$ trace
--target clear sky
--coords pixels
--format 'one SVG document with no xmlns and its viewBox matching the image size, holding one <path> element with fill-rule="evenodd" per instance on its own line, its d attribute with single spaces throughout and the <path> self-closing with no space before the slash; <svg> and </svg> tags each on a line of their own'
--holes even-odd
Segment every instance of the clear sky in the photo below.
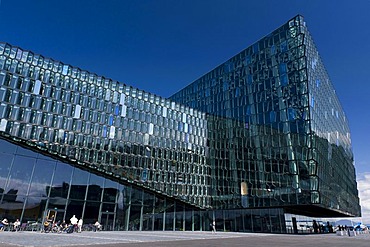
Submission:
<svg viewBox="0 0 370 247">
<path fill-rule="evenodd" d="M 370 63 L 370 0 L 349 1 L 345 0 L 212 0 L 126 0 L 0 0 L 0 40 L 95 73 L 164 97 L 168 97 L 280 26 L 296 15 L 303 15 L 339 97 L 350 124 L 357 176 L 364 218 L 370 223 L 370 128 L 370 83 L 369 79 Z"/>
</svg>

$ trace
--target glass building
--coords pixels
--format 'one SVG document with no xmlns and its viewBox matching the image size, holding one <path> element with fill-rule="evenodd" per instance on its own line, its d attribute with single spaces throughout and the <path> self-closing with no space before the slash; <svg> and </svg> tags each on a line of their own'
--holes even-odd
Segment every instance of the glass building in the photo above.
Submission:
<svg viewBox="0 0 370 247">
<path fill-rule="evenodd" d="M 209 230 L 209 223 L 215 219 L 217 230 L 286 233 L 286 215 L 302 215 L 310 217 L 327 217 L 360 216 L 360 210 L 349 128 L 345 115 L 302 17 L 297 16 L 290 21 L 167 99 L 5 43 L 0 43 L 0 184 L 0 217 L 7 217 L 11 222 L 20 217 L 22 222 L 42 222 L 47 215 L 54 214 L 57 220 L 69 220 L 72 215 L 83 218 L 86 225 L 99 220 L 106 230 Z"/>
</svg>

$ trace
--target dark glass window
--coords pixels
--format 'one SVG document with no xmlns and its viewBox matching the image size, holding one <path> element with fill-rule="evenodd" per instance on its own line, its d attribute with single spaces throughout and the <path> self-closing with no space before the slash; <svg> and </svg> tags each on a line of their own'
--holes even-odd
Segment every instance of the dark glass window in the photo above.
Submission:
<svg viewBox="0 0 370 247">
<path fill-rule="evenodd" d="M 96 201 L 101 201 L 102 189 L 103 191 L 104 178 L 91 173 L 89 185 L 88 187 L 87 200 Z"/>
<path fill-rule="evenodd" d="M 87 189 L 88 174 L 87 172 L 77 168 L 75 168 L 74 171 L 73 176 L 70 193 L 70 198 L 73 199 L 77 199 L 84 200 L 85 198 L 86 189 Z"/>
<path fill-rule="evenodd" d="M 73 168 L 69 165 L 62 163 L 58 162 L 57 165 L 54 175 L 52 183 L 51 194 L 50 192 L 50 197 L 58 197 L 67 198 L 68 192 L 69 190 L 72 171 Z"/>
<path fill-rule="evenodd" d="M 106 202 L 110 202 L 114 203 L 116 202 L 116 198 L 118 194 L 117 183 L 112 181 L 108 179 L 106 179 L 105 184 L 103 197 L 103 201 Z"/>
</svg>

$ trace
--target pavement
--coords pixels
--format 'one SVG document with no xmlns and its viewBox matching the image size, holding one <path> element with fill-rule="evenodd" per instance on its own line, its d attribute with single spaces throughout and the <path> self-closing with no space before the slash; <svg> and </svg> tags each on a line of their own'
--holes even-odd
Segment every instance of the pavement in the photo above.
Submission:
<svg viewBox="0 0 370 247">
<path fill-rule="evenodd" d="M 330 246 L 341 247 L 355 246 L 358 247 L 370 247 L 370 234 L 363 234 L 355 236 L 338 236 L 335 234 L 320 234 L 300 235 L 278 234 L 252 233 L 219 232 L 215 233 L 207 232 L 191 232 L 169 231 L 137 231 L 87 232 L 67 234 L 65 233 L 51 233 L 31 232 L 26 231 L 22 232 L 0 232 L 0 247 L 78 247 L 82 246 L 95 247 L 171 247 L 196 247 L 200 246 L 205 247 L 242 247 L 250 246 L 261 247 L 280 247 L 278 246 L 295 247 Z"/>
</svg>

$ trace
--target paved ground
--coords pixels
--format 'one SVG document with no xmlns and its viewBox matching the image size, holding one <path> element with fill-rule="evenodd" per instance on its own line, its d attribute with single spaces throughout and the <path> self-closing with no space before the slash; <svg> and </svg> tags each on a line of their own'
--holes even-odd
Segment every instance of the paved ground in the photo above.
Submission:
<svg viewBox="0 0 370 247">
<path fill-rule="evenodd" d="M 346 247 L 350 246 L 363 247 L 370 247 L 370 234 L 365 234 L 351 237 L 345 236 L 337 236 L 334 234 L 312 235 L 296 235 L 274 234 L 244 233 L 233 233 L 217 232 L 215 235 L 210 232 L 178 232 L 168 231 L 148 232 L 131 231 L 127 232 L 87 232 L 67 234 L 63 233 L 59 234 L 55 233 L 25 232 L 0 232 L 0 247 L 21 247 L 25 246 L 30 247 L 60 247 L 73 246 L 78 247 L 82 246 L 95 247 L 154 247 L 158 246 L 163 247 L 196 247 L 200 246 L 205 247 L 242 247 L 250 246 L 261 247 L 276 247 L 280 246 L 293 247 L 302 247 L 323 246 Z"/>
</svg>

